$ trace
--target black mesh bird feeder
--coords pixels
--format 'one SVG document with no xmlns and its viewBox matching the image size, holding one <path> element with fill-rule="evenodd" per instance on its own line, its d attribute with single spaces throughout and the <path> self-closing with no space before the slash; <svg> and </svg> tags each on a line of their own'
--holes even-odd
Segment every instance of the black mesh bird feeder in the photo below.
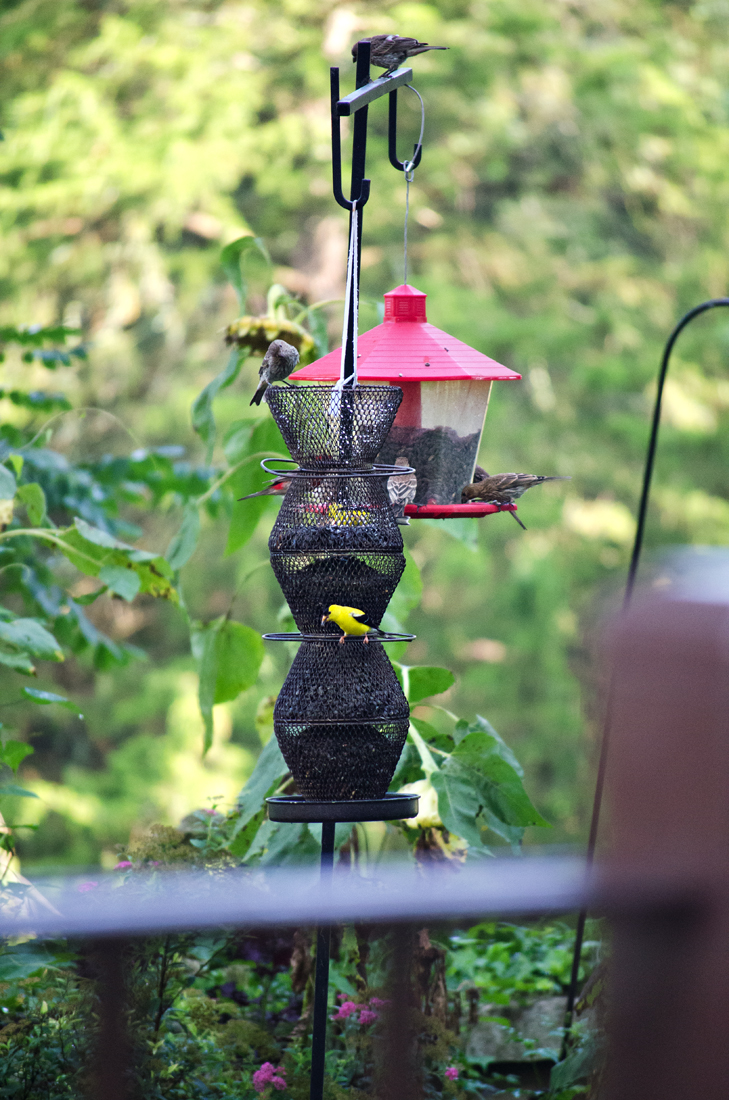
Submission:
<svg viewBox="0 0 729 1100">
<path fill-rule="evenodd" d="M 271 640 L 295 640 L 301 644 L 274 707 L 274 732 L 299 794 L 267 799 L 271 821 L 322 822 L 322 876 L 332 869 L 335 823 L 412 818 L 418 814 L 418 796 L 387 793 L 408 732 L 410 709 L 382 643 L 412 639 L 412 635 L 390 634 L 378 629 L 405 567 L 402 537 L 388 491 L 388 479 L 413 477 L 415 471 L 400 452 L 386 463 L 382 459 L 403 401 L 403 388 L 386 380 L 362 385 L 358 377 L 357 322 L 362 210 L 369 196 L 369 180 L 364 179 L 368 104 L 389 93 L 391 161 L 403 168 L 394 158 L 397 88 L 410 82 L 413 70 L 403 68 L 371 82 L 369 41 L 358 43 L 355 92 L 340 101 L 338 69 L 332 69 L 333 168 L 335 198 L 351 213 L 344 328 L 337 383 L 267 388 L 265 398 L 291 455 L 290 484 L 269 539 L 272 566 L 299 632 L 264 635 Z M 312 1045 L 311 1099 L 322 1100 L 328 990 L 329 930 L 318 930 Z M 339 115 L 354 114 L 352 185 L 349 201 L 342 196 Z M 326 614 L 334 606 L 362 614 L 370 631 L 357 634 L 339 617 Z M 262 464 L 271 474 L 285 473 L 269 461 Z M 418 145 L 409 169 L 421 159 Z M 476 452 L 469 458 L 471 474 Z"/>
</svg>

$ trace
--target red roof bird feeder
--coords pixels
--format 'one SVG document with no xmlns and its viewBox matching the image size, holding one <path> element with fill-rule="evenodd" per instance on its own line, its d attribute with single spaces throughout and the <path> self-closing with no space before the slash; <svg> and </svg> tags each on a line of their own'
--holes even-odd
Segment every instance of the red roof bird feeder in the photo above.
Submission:
<svg viewBox="0 0 729 1100">
<path fill-rule="evenodd" d="M 438 518 L 480 516 L 501 510 L 515 510 L 515 506 L 473 502 L 461 505 L 461 489 L 472 482 L 493 381 L 519 380 L 521 376 L 429 323 L 426 316 L 426 294 L 406 284 L 386 293 L 384 322 L 362 335 L 358 340 L 357 373 L 359 382 L 399 385 L 404 395 L 396 419 L 377 461 L 392 464 L 403 455 L 417 473 L 417 488 L 414 502 L 406 506 L 405 515 Z M 291 375 L 291 381 L 336 382 L 340 376 L 341 350 L 336 350 Z"/>
</svg>

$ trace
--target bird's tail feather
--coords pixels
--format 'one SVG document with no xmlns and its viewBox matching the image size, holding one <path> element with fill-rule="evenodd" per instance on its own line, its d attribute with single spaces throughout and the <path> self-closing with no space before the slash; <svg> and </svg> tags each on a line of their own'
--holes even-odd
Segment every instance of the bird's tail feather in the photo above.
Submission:
<svg viewBox="0 0 729 1100">
<path fill-rule="evenodd" d="M 271 495 L 276 486 L 276 482 L 263 488 L 262 490 L 249 494 L 237 499 L 239 501 L 250 499 L 264 495 Z"/>
<path fill-rule="evenodd" d="M 262 382 L 255 392 L 249 404 L 259 406 L 268 386 L 268 382 Z"/>
<path fill-rule="evenodd" d="M 510 511 L 510 513 L 517 523 L 526 531 L 527 529 L 523 523 L 514 511 Z"/>
</svg>

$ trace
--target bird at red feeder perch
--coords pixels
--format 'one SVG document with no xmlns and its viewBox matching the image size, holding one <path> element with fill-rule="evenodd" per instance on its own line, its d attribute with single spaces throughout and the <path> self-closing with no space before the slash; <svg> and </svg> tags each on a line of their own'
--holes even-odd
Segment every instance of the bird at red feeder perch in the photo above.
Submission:
<svg viewBox="0 0 729 1100">
<path fill-rule="evenodd" d="M 377 461 L 394 465 L 403 456 L 416 471 L 417 483 L 414 500 L 405 507 L 405 515 L 438 518 L 480 516 L 502 510 L 515 511 L 515 504 L 461 503 L 461 490 L 472 482 L 493 381 L 519 381 L 520 375 L 426 321 L 426 294 L 405 283 L 384 295 L 385 309 L 384 321 L 358 338 L 357 374 L 359 382 L 398 385 L 403 391 L 403 402 Z M 290 381 L 335 382 L 340 378 L 341 354 L 339 348 L 290 376 Z"/>
</svg>

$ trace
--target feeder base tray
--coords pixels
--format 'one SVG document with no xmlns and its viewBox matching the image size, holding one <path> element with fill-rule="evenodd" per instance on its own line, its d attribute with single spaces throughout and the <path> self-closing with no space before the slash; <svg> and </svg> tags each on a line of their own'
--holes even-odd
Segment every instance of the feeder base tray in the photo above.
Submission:
<svg viewBox="0 0 729 1100">
<path fill-rule="evenodd" d="M 419 803 L 419 796 L 392 793 L 377 799 L 369 799 L 326 801 L 308 801 L 299 796 L 288 796 L 270 797 L 266 799 L 269 820 L 277 822 L 313 823 L 326 822 L 359 822 L 411 818 L 417 816 Z"/>
<path fill-rule="evenodd" d="M 411 518 L 434 518 L 439 519 L 480 517 L 502 511 L 517 512 L 516 504 L 507 504 L 503 505 L 479 502 L 463 504 L 428 504 L 424 505 L 410 504 L 405 506 L 404 511 L 405 516 Z"/>
</svg>

